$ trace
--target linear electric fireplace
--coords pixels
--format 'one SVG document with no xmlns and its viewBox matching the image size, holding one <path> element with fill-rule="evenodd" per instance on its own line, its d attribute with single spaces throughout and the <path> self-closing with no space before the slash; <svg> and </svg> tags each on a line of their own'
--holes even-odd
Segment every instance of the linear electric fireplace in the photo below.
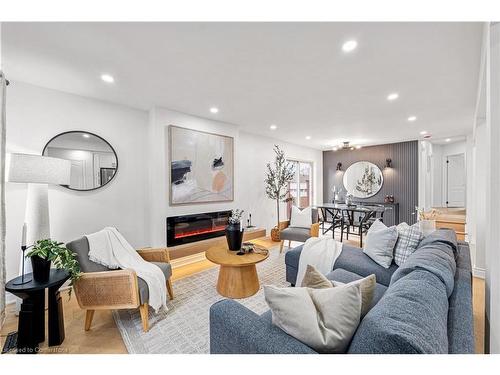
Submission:
<svg viewBox="0 0 500 375">
<path fill-rule="evenodd" d="M 228 224 L 228 220 L 231 215 L 231 211 L 222 211 L 218 212 L 212 212 L 196 214 L 167 217 L 167 247 L 194 242 L 210 238 L 222 236 L 225 234 L 225 229 Z"/>
</svg>

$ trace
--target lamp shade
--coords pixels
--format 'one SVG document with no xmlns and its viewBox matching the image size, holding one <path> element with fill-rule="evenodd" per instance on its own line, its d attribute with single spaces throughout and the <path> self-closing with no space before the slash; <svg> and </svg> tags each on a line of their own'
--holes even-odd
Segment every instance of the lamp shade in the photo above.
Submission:
<svg viewBox="0 0 500 375">
<path fill-rule="evenodd" d="M 71 161 L 63 159 L 38 155 L 13 153 L 7 155 L 6 165 L 7 169 L 7 181 L 21 183 L 38 183 L 45 184 L 70 185 Z"/>
</svg>

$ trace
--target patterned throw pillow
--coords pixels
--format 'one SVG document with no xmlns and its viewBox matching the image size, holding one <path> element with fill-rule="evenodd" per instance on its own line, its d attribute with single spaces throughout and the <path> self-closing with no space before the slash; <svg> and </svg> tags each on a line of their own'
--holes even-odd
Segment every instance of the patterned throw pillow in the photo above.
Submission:
<svg viewBox="0 0 500 375">
<path fill-rule="evenodd" d="M 394 260 L 397 265 L 401 266 L 416 249 L 423 238 L 423 234 L 419 228 L 418 223 L 411 226 L 404 222 L 397 225 L 397 229 L 399 234 L 398 239 L 395 246 L 394 253 Z"/>
</svg>

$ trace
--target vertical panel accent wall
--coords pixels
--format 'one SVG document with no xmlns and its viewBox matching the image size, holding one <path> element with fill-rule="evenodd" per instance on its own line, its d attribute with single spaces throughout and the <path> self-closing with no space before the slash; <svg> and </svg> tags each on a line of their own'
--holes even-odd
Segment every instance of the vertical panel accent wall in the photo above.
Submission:
<svg viewBox="0 0 500 375">
<path fill-rule="evenodd" d="M 418 140 L 398 143 L 365 147 L 358 150 L 323 151 L 323 193 L 325 202 L 331 202 L 333 198 L 333 186 L 341 187 L 345 190 L 343 183 L 344 171 L 352 164 L 359 161 L 368 161 L 377 165 L 383 171 L 384 181 L 382 188 L 375 196 L 365 199 L 354 198 L 356 200 L 370 202 L 383 202 L 386 195 L 393 195 L 396 203 L 399 203 L 400 222 L 414 223 L 416 221 L 415 208 L 418 204 Z M 392 159 L 392 168 L 384 169 L 387 157 Z M 337 162 L 342 163 L 342 171 L 336 171 Z M 388 219 L 387 224 L 392 224 L 392 219 Z M 388 218 L 394 216 L 387 212 Z"/>
</svg>

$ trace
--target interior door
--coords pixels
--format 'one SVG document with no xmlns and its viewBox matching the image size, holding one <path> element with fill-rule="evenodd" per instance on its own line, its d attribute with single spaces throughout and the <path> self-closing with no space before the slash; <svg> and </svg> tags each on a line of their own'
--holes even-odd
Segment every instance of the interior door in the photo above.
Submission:
<svg viewBox="0 0 500 375">
<path fill-rule="evenodd" d="M 456 155 L 451 155 L 447 156 L 446 165 L 446 186 L 446 207 L 465 207 L 466 191 L 466 177 L 465 154 L 458 154 Z"/>
<path fill-rule="evenodd" d="M 84 161 L 82 160 L 71 160 L 70 187 L 76 189 L 85 189 L 85 178 Z"/>
</svg>

